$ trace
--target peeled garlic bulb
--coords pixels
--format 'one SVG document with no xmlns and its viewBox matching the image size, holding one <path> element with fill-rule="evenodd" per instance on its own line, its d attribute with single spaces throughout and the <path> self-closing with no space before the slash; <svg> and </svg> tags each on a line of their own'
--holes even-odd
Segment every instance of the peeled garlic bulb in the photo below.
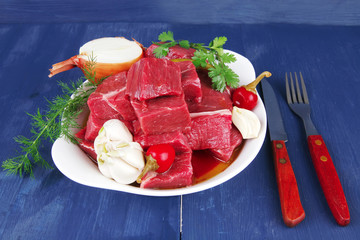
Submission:
<svg viewBox="0 0 360 240">
<path fill-rule="evenodd" d="M 135 181 L 142 171 L 145 164 L 142 148 L 139 143 L 133 141 L 133 137 L 125 125 L 119 120 L 113 119 L 108 121 L 104 124 L 94 142 L 94 146 L 97 156 L 98 166 L 101 173 L 105 176 L 123 184 L 129 184 Z"/>
</svg>

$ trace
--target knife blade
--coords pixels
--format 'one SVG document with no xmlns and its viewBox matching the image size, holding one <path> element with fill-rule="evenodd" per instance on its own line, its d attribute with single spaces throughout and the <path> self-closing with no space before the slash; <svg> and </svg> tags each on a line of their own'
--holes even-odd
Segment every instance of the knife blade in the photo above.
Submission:
<svg viewBox="0 0 360 240">
<path fill-rule="evenodd" d="M 272 145 L 274 166 L 276 175 L 276 179 L 279 193 L 281 207 L 283 219 L 285 223 L 288 227 L 293 227 L 300 223 L 305 217 L 305 212 L 301 203 L 296 179 L 289 157 L 285 143 L 287 140 L 287 135 L 284 126 L 280 110 L 275 93 L 273 89 L 267 80 L 263 79 L 261 82 L 262 89 L 268 121 L 268 126 L 270 138 Z"/>
</svg>

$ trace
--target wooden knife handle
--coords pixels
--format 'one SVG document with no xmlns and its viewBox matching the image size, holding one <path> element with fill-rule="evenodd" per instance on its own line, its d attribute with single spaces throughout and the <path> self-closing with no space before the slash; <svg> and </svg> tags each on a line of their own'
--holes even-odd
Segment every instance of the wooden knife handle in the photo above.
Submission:
<svg viewBox="0 0 360 240">
<path fill-rule="evenodd" d="M 300 223 L 305 217 L 305 213 L 300 200 L 297 183 L 290 160 L 288 154 L 286 146 L 284 141 L 276 140 L 272 141 L 272 145 L 274 160 L 274 165 L 275 169 L 278 188 L 280 199 L 282 213 L 285 224 L 289 227 L 293 227 Z"/>
<path fill-rule="evenodd" d="M 317 174 L 320 184 L 325 196 L 327 202 L 334 217 L 338 224 L 342 226 L 346 226 L 350 221 L 350 216 L 348 207 L 341 183 L 332 160 L 329 153 L 324 141 L 321 135 L 310 135 L 307 140 L 313 164 Z"/>
</svg>

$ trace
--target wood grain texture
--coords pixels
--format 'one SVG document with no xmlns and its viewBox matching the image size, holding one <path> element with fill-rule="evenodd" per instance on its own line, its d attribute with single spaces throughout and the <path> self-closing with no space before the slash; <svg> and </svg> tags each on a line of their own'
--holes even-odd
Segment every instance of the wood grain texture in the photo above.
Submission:
<svg viewBox="0 0 360 240">
<path fill-rule="evenodd" d="M 155 0 L 150 1 L 112 0 L 101 2 L 93 0 L 85 0 L 73 1 L 69 0 L 57 1 L 51 1 L 31 0 L 27 1 L 15 0 L 2 0 L 0 3 L 0 23 L 18 23 L 65 22 L 160 22 L 194 24 L 221 23 L 245 23 L 250 24 L 273 23 L 312 24 L 319 25 L 359 25 L 360 21 L 360 16 L 358 10 L 360 6 L 360 2 L 356 0 L 322 0 L 314 1 L 310 0 L 296 1 L 279 0 L 275 2 L 263 0 L 256 1 L 248 0 L 231 0 L 217 1 L 213 0 L 207 1 L 202 0 L 198 1 L 187 0 L 181 1 Z"/>
<path fill-rule="evenodd" d="M 52 143 L 45 142 L 41 150 L 41 154 L 51 165 L 55 169 L 47 170 L 37 167 L 34 172 L 35 178 L 7 176 L 5 171 L 0 171 L 0 239 L 178 239 L 180 222 L 180 197 L 154 198 L 86 187 L 71 181 L 61 174 L 53 164 L 50 153 Z M 77 53 L 79 48 L 84 42 L 99 36 L 110 35 L 122 35 L 142 40 L 153 38 L 152 34 L 155 26 L 157 32 L 162 25 L 135 28 L 134 25 L 113 25 L 109 24 L 99 25 L 72 24 L 58 25 L 41 24 L 37 25 L 15 25 L 0 26 L 0 55 L 2 59 L 0 67 L 0 76 L 2 84 L 0 91 L 0 121 L 1 125 L 0 132 L 1 136 L 0 140 L 2 161 L 15 155 L 19 147 L 13 142 L 13 137 L 20 135 L 30 136 L 29 118 L 25 112 L 34 113 L 36 108 L 45 109 L 46 101 L 44 97 L 51 99 L 61 92 L 56 82 L 61 80 L 67 82 L 73 81 L 81 77 L 81 70 L 73 69 L 49 79 L 47 75 L 52 64 L 65 59 Z"/>
<path fill-rule="evenodd" d="M 294 228 L 288 230 L 282 221 L 273 165 L 270 139 L 266 139 L 261 151 L 252 164 L 233 179 L 213 189 L 194 195 L 184 196 L 183 221 L 183 239 L 192 239 L 194 235 L 206 239 L 350 239 L 357 238 L 359 223 L 355 220 L 345 227 L 339 227 L 333 217 L 322 191 L 312 164 L 303 127 L 297 116 L 293 114 L 286 103 L 285 88 L 285 72 L 294 71 L 302 71 L 311 98 L 314 122 L 325 139 L 329 139 L 327 144 L 334 159 L 340 159 L 335 163 L 347 199 L 352 219 L 356 219 L 359 214 L 360 188 L 359 190 L 360 178 L 358 171 L 360 167 L 358 145 L 360 138 L 356 130 L 358 129 L 356 116 L 360 116 L 358 105 L 359 78 L 353 76 L 359 69 L 357 62 L 360 62 L 360 27 L 348 27 L 264 24 L 265 25 L 225 25 L 194 28 L 202 35 L 209 29 L 209 35 L 214 34 L 215 29 L 230 39 L 225 46 L 246 56 L 253 64 L 257 73 L 268 70 L 274 75 L 269 79 L 277 95 L 288 137 L 287 147 L 297 180 L 302 203 L 306 213 L 306 219 Z M 190 38 L 194 35 L 193 31 L 189 31 Z"/>
<path fill-rule="evenodd" d="M 44 108 L 46 104 L 44 97 L 51 98 L 60 92 L 56 81 L 72 81 L 81 76 L 81 70 L 73 69 L 48 79 L 48 70 L 52 64 L 73 56 L 82 44 L 94 38 L 106 36 L 118 36 L 133 37 L 148 47 L 161 31 L 173 30 L 176 38 L 207 43 L 216 36 L 228 36 L 225 47 L 246 56 L 254 65 L 256 72 L 268 70 L 272 72 L 271 84 L 277 94 L 289 140 L 287 146 L 297 180 L 302 203 L 307 215 L 306 220 L 291 230 L 283 224 L 273 166 L 270 140 L 266 139 L 262 148 L 253 163 L 237 176 L 221 185 L 200 193 L 183 196 L 182 223 L 182 239 L 355 239 L 359 236 L 360 202 L 360 161 L 358 123 L 356 116 L 360 116 L 358 104 L 358 94 L 360 90 L 360 78 L 356 77 L 359 71 L 360 53 L 360 27 L 296 25 L 288 24 L 202 24 L 122 23 L 82 23 L 0 24 L 0 77 L 2 85 L 0 89 L 0 154 L 3 160 L 13 156 L 18 148 L 11 139 L 19 134 L 28 136 L 30 127 L 25 112 L 34 113 L 37 107 Z M 0 239 L 117 239 L 180 239 L 180 197 L 160 198 L 137 196 L 124 193 L 86 187 L 73 182 L 62 175 L 57 169 L 47 170 L 35 168 L 35 179 L 7 176 L 5 172 L 0 172 Z M 352 220 L 347 227 L 338 227 L 327 205 L 311 161 L 302 125 L 288 107 L 285 100 L 284 71 L 300 71 L 307 80 L 308 91 L 314 113 L 313 120 L 326 140 L 347 198 Z M 50 154 L 51 143 L 45 143 L 40 153 L 53 165 Z"/>
<path fill-rule="evenodd" d="M 299 193 L 296 179 L 287 150 L 286 146 L 284 141 L 278 140 L 272 141 L 272 146 L 276 179 L 279 193 L 281 208 L 282 213 L 285 224 L 289 227 L 293 227 L 303 221 L 305 217 L 305 212 L 302 205 Z"/>
</svg>

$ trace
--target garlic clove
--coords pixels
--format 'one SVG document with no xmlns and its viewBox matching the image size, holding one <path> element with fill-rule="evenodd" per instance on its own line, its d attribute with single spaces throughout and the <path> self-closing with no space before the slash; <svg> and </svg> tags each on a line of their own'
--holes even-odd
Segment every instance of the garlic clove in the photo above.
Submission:
<svg viewBox="0 0 360 240">
<path fill-rule="evenodd" d="M 245 140 L 246 139 L 257 138 L 259 134 L 261 126 L 259 119 L 256 115 L 256 114 L 249 110 L 241 108 L 235 106 L 233 107 L 232 116 L 232 121 L 237 128 L 239 130 Z"/>
</svg>

